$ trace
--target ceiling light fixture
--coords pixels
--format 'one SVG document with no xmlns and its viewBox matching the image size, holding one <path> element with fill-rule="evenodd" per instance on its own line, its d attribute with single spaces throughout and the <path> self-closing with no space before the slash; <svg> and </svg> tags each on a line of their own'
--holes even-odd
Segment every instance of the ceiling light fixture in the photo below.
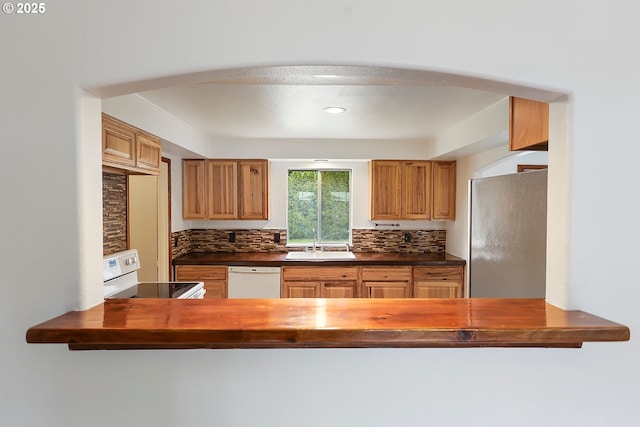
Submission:
<svg viewBox="0 0 640 427">
<path fill-rule="evenodd" d="M 346 108 L 342 107 L 327 107 L 322 110 L 326 112 L 326 113 L 333 114 L 340 114 L 345 112 L 346 110 Z"/>
</svg>

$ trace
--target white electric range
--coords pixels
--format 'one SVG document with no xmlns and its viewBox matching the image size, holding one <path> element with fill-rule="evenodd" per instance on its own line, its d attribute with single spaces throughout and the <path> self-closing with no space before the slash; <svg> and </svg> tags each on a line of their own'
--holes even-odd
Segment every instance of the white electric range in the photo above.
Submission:
<svg viewBox="0 0 640 427">
<path fill-rule="evenodd" d="M 166 298 L 189 299 L 199 299 L 204 298 L 205 291 L 203 282 L 139 282 L 137 272 L 140 268 L 140 261 L 136 248 L 108 255 L 103 258 L 103 282 L 105 299 L 126 298 Z"/>
</svg>

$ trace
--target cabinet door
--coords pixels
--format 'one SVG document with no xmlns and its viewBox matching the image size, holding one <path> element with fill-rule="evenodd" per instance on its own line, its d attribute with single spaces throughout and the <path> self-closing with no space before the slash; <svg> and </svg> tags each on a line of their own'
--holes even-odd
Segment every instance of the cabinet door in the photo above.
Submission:
<svg viewBox="0 0 640 427">
<path fill-rule="evenodd" d="M 459 284 L 451 281 L 424 281 L 414 281 L 414 298 L 457 298 L 461 297 Z"/>
<path fill-rule="evenodd" d="M 207 299 L 222 299 L 227 298 L 227 282 L 206 280 L 205 279 L 204 284 L 206 291 L 204 298 Z"/>
<path fill-rule="evenodd" d="M 182 165 L 183 171 L 183 219 L 206 219 L 205 192 L 205 160 L 183 160 Z"/>
<path fill-rule="evenodd" d="M 430 219 L 431 181 L 431 162 L 425 161 L 412 161 L 403 163 L 402 172 L 402 186 L 401 217 L 404 219 Z"/>
<path fill-rule="evenodd" d="M 238 219 L 238 185 L 237 178 L 238 176 L 237 161 L 206 160 L 207 217 L 210 219 Z"/>
<path fill-rule="evenodd" d="M 363 283 L 363 297 L 374 298 L 411 298 L 411 290 L 408 282 L 403 281 L 399 282 L 390 281 L 378 282 L 367 281 Z"/>
<path fill-rule="evenodd" d="M 388 219 L 399 219 L 401 216 L 401 194 L 402 176 L 401 172 L 402 168 L 402 163 L 398 161 L 374 160 L 370 164 L 370 177 L 371 215 L 371 219 L 381 220 Z"/>
<path fill-rule="evenodd" d="M 413 296 L 416 298 L 459 298 L 463 296 L 463 266 L 456 266 L 450 267 L 446 266 L 444 267 L 414 267 L 413 276 Z"/>
<path fill-rule="evenodd" d="M 316 298 L 320 297 L 321 293 L 321 282 L 308 282 L 288 281 L 284 281 L 282 287 L 282 291 L 281 293 L 283 298 Z"/>
<path fill-rule="evenodd" d="M 268 162 L 264 160 L 244 160 L 239 162 L 239 219 L 268 219 Z"/>
<path fill-rule="evenodd" d="M 361 296 L 364 298 L 411 298 L 411 288 L 412 268 L 409 266 L 368 266 L 366 267 L 361 267 L 361 273 L 362 287 Z"/>
<path fill-rule="evenodd" d="M 134 131 L 122 125 L 103 116 L 102 123 L 102 153 L 103 163 L 135 167 L 136 163 L 136 137 Z"/>
<path fill-rule="evenodd" d="M 510 97 L 509 134 L 509 140 L 510 150 L 548 150 L 549 104 L 522 98 Z"/>
<path fill-rule="evenodd" d="M 206 290 L 205 299 L 219 298 L 227 298 L 227 266 L 207 266 L 185 265 L 180 265 L 176 267 L 176 281 L 202 281 Z"/>
<path fill-rule="evenodd" d="M 136 137 L 136 167 L 143 169 L 152 174 L 159 174 L 161 158 L 161 145 L 160 140 L 149 135 L 137 134 Z"/>
<path fill-rule="evenodd" d="M 455 220 L 456 194 L 456 161 L 447 161 L 445 162 L 432 162 L 432 169 L 433 190 L 432 203 L 432 220 Z"/>
<path fill-rule="evenodd" d="M 321 291 L 321 298 L 358 298 L 358 291 L 357 281 L 326 281 L 322 282 Z"/>
</svg>

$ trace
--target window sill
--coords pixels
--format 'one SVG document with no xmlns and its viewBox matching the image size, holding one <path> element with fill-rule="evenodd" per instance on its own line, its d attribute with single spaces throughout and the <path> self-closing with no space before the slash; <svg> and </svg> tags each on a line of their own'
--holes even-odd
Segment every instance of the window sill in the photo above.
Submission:
<svg viewBox="0 0 640 427">
<path fill-rule="evenodd" d="M 240 299 L 206 300 L 130 299 L 126 300 L 111 300 L 85 311 L 70 312 L 28 329 L 26 337 L 28 343 L 63 343 L 73 350 L 108 349 L 285 348 L 480 347 L 567 347 L 578 348 L 587 341 L 627 341 L 630 337 L 630 328 L 581 311 L 566 311 L 538 299 L 281 299 L 256 300 Z"/>
</svg>

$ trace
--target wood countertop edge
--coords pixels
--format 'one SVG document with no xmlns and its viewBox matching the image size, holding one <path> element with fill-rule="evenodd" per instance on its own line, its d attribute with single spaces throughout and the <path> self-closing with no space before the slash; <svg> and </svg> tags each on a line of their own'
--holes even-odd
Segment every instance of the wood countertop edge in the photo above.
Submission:
<svg viewBox="0 0 640 427">
<path fill-rule="evenodd" d="M 286 326 L 268 326 L 242 315 L 232 319 L 227 311 L 223 322 L 208 318 L 191 304 L 190 311 L 165 311 L 162 316 L 151 315 L 150 311 L 166 309 L 167 305 L 146 302 L 142 304 L 102 304 L 86 311 L 70 312 L 28 329 L 26 337 L 28 343 L 63 343 L 73 350 L 106 349 L 167 349 L 282 348 L 401 348 L 536 347 L 561 347 L 580 348 L 584 342 L 629 341 L 630 328 L 581 311 L 565 311 L 540 300 L 532 305 L 530 299 L 522 305 L 538 307 L 533 315 L 514 319 L 512 313 L 500 317 L 499 308 L 505 301 L 486 299 L 476 313 L 470 303 L 462 319 L 456 313 L 449 319 L 435 321 L 431 324 L 423 319 L 416 323 L 410 305 L 397 313 L 408 318 L 405 324 L 401 319 L 381 320 L 376 317 L 362 321 L 362 312 L 349 321 L 349 315 L 341 312 L 340 317 L 345 319 L 345 326 L 337 328 L 314 327 L 308 324 L 295 325 L 295 318 Z M 314 315 L 308 302 L 292 300 L 280 305 L 304 318 Z M 439 310 L 443 308 L 442 301 L 434 301 L 421 304 L 422 309 L 428 309 L 432 306 Z M 234 302 L 232 312 L 244 304 L 249 310 L 252 303 L 249 299 L 242 303 Z M 544 320 L 540 316 L 540 310 L 551 313 Z M 457 310 L 465 304 L 454 303 L 453 307 Z M 499 311 L 487 316 L 487 310 Z M 469 322 L 475 315 L 479 320 Z M 446 327 L 446 322 L 457 323 Z M 508 300 L 517 303 L 524 300 Z M 379 308 L 384 311 L 384 303 Z"/>
</svg>

